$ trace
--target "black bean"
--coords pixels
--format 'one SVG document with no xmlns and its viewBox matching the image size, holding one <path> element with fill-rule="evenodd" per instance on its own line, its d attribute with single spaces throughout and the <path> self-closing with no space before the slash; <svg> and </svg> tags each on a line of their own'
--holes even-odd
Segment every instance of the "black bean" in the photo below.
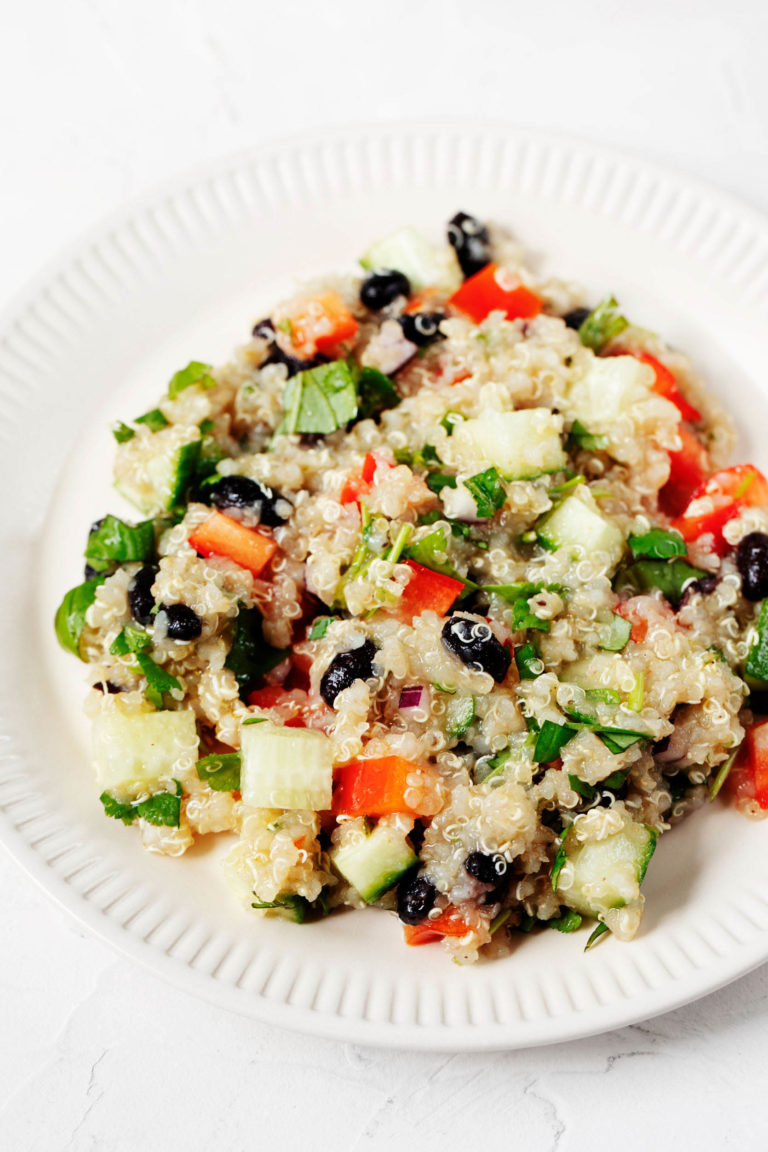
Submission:
<svg viewBox="0 0 768 1152">
<path fill-rule="evenodd" d="M 497 683 L 502 682 L 506 676 L 511 660 L 511 653 L 497 638 L 485 621 L 463 617 L 450 617 L 442 628 L 441 638 L 443 645 L 465 664 L 490 674 Z"/>
<path fill-rule="evenodd" d="M 141 568 L 133 578 L 128 589 L 128 600 L 133 618 L 139 623 L 146 626 L 152 622 L 152 610 L 155 606 L 155 600 L 151 592 L 159 568 L 153 565 L 148 565 Z"/>
<path fill-rule="evenodd" d="M 741 540 L 736 550 L 736 564 L 742 579 L 742 594 L 747 600 L 758 601 L 768 597 L 768 535 L 760 532 L 751 532 Z"/>
<path fill-rule="evenodd" d="M 694 580 L 690 581 L 685 587 L 677 607 L 678 609 L 686 605 L 694 593 L 699 593 L 703 595 L 709 595 L 715 588 L 719 582 L 719 578 L 711 573 Z"/>
<path fill-rule="evenodd" d="M 396 270 L 381 269 L 373 271 L 366 276 L 362 283 L 360 291 L 360 298 L 363 305 L 371 311 L 379 311 L 399 297 L 410 297 L 411 289 L 409 280 L 403 273 Z"/>
<path fill-rule="evenodd" d="M 455 252 L 465 278 L 472 276 L 487 266 L 491 259 L 490 243 L 487 228 L 473 216 L 459 211 L 450 221 L 447 228 L 447 237 Z"/>
<path fill-rule="evenodd" d="M 202 631 L 202 620 L 195 611 L 185 604 L 173 604 L 169 605 L 161 605 L 157 614 L 158 618 L 162 615 L 165 621 L 168 638 L 181 641 L 190 641 L 200 636 Z"/>
<path fill-rule="evenodd" d="M 405 339 L 418 347 L 424 347 L 438 340 L 446 339 L 444 335 L 440 330 L 439 325 L 445 317 L 443 313 L 437 312 L 423 312 L 419 313 L 404 314 L 398 318 Z"/>
<path fill-rule="evenodd" d="M 464 863 L 465 870 L 476 879 L 482 883 L 495 886 L 506 877 L 508 869 L 508 863 L 504 856 L 499 853 L 489 855 L 476 851 L 469 854 Z"/>
<path fill-rule="evenodd" d="M 437 895 L 437 891 L 433 884 L 422 874 L 413 874 L 404 878 L 400 883 L 397 890 L 397 910 L 400 920 L 406 924 L 415 925 L 423 922 L 434 906 Z"/>
<path fill-rule="evenodd" d="M 320 692 L 326 703 L 332 708 L 339 693 L 347 688 L 357 680 L 370 678 L 374 675 L 372 665 L 377 650 L 371 640 L 366 640 L 362 646 L 336 655 L 324 673 L 320 683 Z"/>
<path fill-rule="evenodd" d="M 282 495 L 271 488 L 245 476 L 234 475 L 224 477 L 212 485 L 207 486 L 207 497 L 213 505 L 221 509 L 236 508 L 251 511 L 259 516 L 261 523 L 273 527 L 283 524 L 288 517 L 282 513 L 288 512 L 288 503 Z"/>
<path fill-rule="evenodd" d="M 591 313 L 590 309 L 586 307 L 580 307 L 572 310 L 565 314 L 562 318 L 566 325 L 571 329 L 578 330 Z"/>
<path fill-rule="evenodd" d="M 94 568 L 87 562 L 84 566 L 83 575 L 84 580 L 87 581 L 98 576 L 107 574 Z"/>
<path fill-rule="evenodd" d="M 283 351 L 277 341 L 276 333 L 272 320 L 268 318 L 258 322 L 254 327 L 252 334 L 261 338 L 269 344 L 269 350 L 267 356 L 262 363 L 261 367 L 271 364 L 282 364 L 286 366 L 288 378 L 302 371 L 327 363 L 327 358 L 319 354 L 311 359 L 304 360 L 294 357 Z"/>
</svg>

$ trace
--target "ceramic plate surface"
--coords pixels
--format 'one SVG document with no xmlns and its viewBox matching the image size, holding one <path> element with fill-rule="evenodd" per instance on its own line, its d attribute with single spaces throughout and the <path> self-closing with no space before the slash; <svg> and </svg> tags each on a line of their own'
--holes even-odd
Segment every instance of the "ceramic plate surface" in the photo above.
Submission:
<svg viewBox="0 0 768 1152">
<path fill-rule="evenodd" d="M 716 804 L 662 839 L 644 886 L 648 911 L 639 937 L 629 946 L 610 939 L 585 956 L 584 934 L 537 933 L 503 961 L 458 968 L 436 947 L 408 949 L 391 914 L 346 913 L 306 926 L 252 919 L 228 894 L 216 867 L 221 846 L 201 844 L 179 861 L 148 856 L 124 826 L 104 818 L 91 775 L 81 666 L 56 648 L 50 621 L 63 591 L 79 580 L 87 524 L 121 504 L 110 487 L 111 421 L 149 408 L 177 367 L 192 358 L 219 363 L 295 278 L 352 267 L 371 241 L 408 222 L 436 238 L 458 208 L 508 223 L 528 248 L 536 267 L 584 282 L 594 299 L 613 290 L 627 313 L 689 352 L 716 392 L 734 410 L 741 434 L 737 458 L 768 466 L 762 431 L 766 409 L 765 334 L 768 329 L 768 221 L 721 194 L 635 159 L 571 141 L 496 125 L 410 124 L 323 132 L 220 162 L 132 206 L 74 246 L 32 285 L 0 323 L 0 431 L 5 500 L 2 534 L 0 838 L 49 893 L 99 935 L 177 985 L 227 1008 L 300 1030 L 374 1044 L 451 1049 L 509 1048 L 562 1040 L 624 1025 L 699 997 L 768 959 L 767 825 L 751 823 Z"/>
</svg>

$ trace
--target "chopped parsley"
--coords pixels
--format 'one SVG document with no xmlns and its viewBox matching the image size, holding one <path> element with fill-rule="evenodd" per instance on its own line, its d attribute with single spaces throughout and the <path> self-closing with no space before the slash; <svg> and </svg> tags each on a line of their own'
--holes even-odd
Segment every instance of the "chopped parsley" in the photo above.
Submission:
<svg viewBox="0 0 768 1152">
<path fill-rule="evenodd" d="M 495 512 L 502 508 L 506 500 L 507 493 L 496 467 L 491 467 L 486 470 L 465 480 L 464 485 L 471 493 L 475 501 L 478 518 L 490 518 L 494 516 Z"/>
<path fill-rule="evenodd" d="M 625 317 L 618 312 L 618 304 L 614 296 L 606 296 L 587 317 L 578 329 L 578 334 L 582 343 L 596 352 L 602 351 L 603 347 L 627 328 L 629 323 Z"/>
<path fill-rule="evenodd" d="M 185 368 L 176 372 L 169 383 L 168 388 L 168 397 L 172 400 L 176 399 L 181 392 L 192 386 L 197 385 L 206 390 L 216 386 L 216 382 L 210 374 L 213 366 L 202 362 L 191 361 Z"/>
<path fill-rule="evenodd" d="M 127 825 L 140 818 L 155 826 L 179 827 L 182 792 L 182 785 L 174 779 L 175 792 L 164 791 L 155 794 L 144 800 L 129 802 L 122 802 L 106 791 L 101 794 L 100 799 L 107 816 L 120 820 Z"/>
</svg>

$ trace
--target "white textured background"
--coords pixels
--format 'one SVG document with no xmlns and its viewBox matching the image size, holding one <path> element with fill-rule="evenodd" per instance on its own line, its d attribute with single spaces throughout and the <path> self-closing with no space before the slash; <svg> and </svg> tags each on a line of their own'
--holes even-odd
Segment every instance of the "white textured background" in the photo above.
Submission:
<svg viewBox="0 0 768 1152">
<path fill-rule="evenodd" d="M 65 242 L 126 199 L 195 162 L 315 125 L 429 115 L 490 117 L 555 128 L 634 150 L 709 180 L 768 211 L 768 9 L 762 1 L 648 0 L 633 5 L 624 0 L 397 0 L 378 5 L 352 0 L 217 0 L 66 0 L 5 1 L 0 24 L 0 304 Z M 8 859 L 0 855 L 0 1148 L 21 1152 L 249 1151 L 268 1147 L 329 1149 L 474 1148 L 491 1141 L 512 1150 L 650 1149 L 766 1149 L 768 1126 L 763 1102 L 768 1050 L 768 967 L 689 1008 L 601 1038 L 525 1053 L 450 1057 L 383 1052 L 296 1037 L 194 1002 L 108 951 L 59 912 Z"/>
</svg>

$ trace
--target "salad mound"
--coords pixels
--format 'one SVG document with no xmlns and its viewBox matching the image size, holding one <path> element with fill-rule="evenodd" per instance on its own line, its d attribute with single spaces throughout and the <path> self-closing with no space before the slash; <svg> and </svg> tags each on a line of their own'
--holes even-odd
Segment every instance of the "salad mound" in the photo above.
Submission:
<svg viewBox="0 0 768 1152">
<path fill-rule="evenodd" d="M 197 360 L 176 372 L 156 408 L 114 426 L 116 492 L 139 513 L 111 512 L 92 525 L 86 541 L 84 581 L 65 594 L 54 621 L 61 646 L 87 663 L 97 787 L 106 816 L 136 827 L 148 851 L 179 857 L 202 835 L 222 834 L 224 876 L 250 913 L 301 922 L 349 905 L 387 910 L 412 946 L 440 939 L 457 960 L 502 954 L 533 929 L 582 930 L 588 946 L 607 933 L 628 941 L 639 927 L 644 903 L 642 885 L 659 836 L 722 790 L 750 817 L 768 813 L 768 724 L 757 717 L 768 681 L 768 482 L 753 464 L 726 465 L 733 438 L 728 417 L 702 387 L 685 357 L 627 319 L 612 296 L 591 307 L 572 283 L 535 277 L 506 231 L 458 212 L 439 246 L 407 227 L 375 243 L 360 260 L 364 272 L 308 283 L 257 323 L 250 338 L 221 369 Z"/>
</svg>

